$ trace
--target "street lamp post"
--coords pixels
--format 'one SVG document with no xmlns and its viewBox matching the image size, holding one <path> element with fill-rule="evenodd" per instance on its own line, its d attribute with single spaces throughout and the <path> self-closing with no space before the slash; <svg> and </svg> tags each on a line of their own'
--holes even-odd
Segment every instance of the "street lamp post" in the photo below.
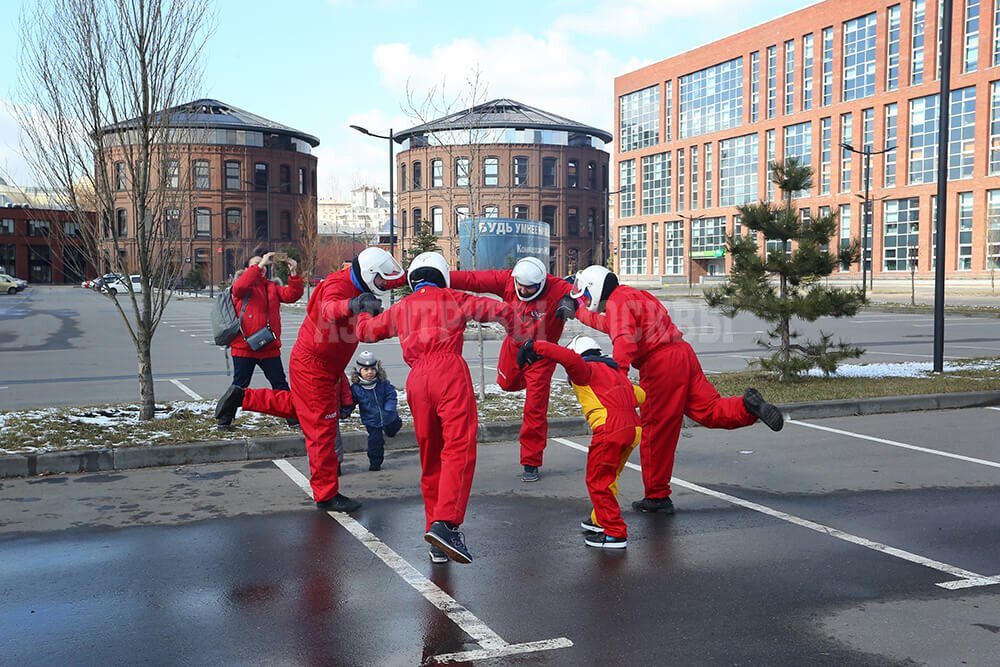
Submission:
<svg viewBox="0 0 1000 667">
<path fill-rule="evenodd" d="M 864 209 L 862 219 L 862 246 L 861 253 L 862 287 L 863 298 L 866 298 L 867 263 L 868 245 L 868 230 L 872 223 L 871 216 L 872 202 L 870 194 L 870 166 L 871 156 L 885 153 L 896 148 L 893 145 L 874 152 L 869 144 L 864 145 L 863 150 L 859 150 L 845 143 L 840 143 L 840 147 L 853 153 L 864 155 Z M 872 289 L 873 287 L 874 261 L 872 271 Z"/>
<path fill-rule="evenodd" d="M 394 135 L 391 127 L 387 136 L 374 133 L 363 127 L 356 125 L 350 125 L 351 128 L 365 135 L 377 138 L 388 140 L 389 146 L 389 163 L 388 167 L 389 177 L 389 243 L 390 247 L 389 251 L 390 255 L 395 256 L 395 250 L 394 199 Z"/>
</svg>

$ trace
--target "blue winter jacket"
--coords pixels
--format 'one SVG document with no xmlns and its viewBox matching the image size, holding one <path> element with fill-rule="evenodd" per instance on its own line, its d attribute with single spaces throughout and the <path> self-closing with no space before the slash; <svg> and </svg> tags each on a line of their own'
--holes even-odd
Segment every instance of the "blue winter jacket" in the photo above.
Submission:
<svg viewBox="0 0 1000 667">
<path fill-rule="evenodd" d="M 397 390 L 388 380 L 378 381 L 371 387 L 366 387 L 359 383 L 352 384 L 351 389 L 353 400 L 358 407 L 361 420 L 364 426 L 381 428 L 392 423 L 399 418 L 397 410 Z"/>
</svg>

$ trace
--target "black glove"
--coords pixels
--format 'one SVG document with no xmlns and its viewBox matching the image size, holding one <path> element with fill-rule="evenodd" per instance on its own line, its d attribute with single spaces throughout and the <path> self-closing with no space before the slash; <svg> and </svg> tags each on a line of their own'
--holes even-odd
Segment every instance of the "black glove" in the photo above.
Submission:
<svg viewBox="0 0 1000 667">
<path fill-rule="evenodd" d="M 527 365 L 534 363 L 542 359 L 542 358 L 534 349 L 534 341 L 529 339 L 519 349 L 516 360 L 519 367 L 522 368 Z"/>
<path fill-rule="evenodd" d="M 560 299 L 554 314 L 555 317 L 561 320 L 575 319 L 575 315 L 577 308 L 577 301 L 570 296 L 566 295 Z"/>
<path fill-rule="evenodd" d="M 352 415 L 353 407 L 344 406 L 340 408 L 339 416 L 341 420 L 346 419 Z"/>
<path fill-rule="evenodd" d="M 349 300 L 349 310 L 354 314 L 358 314 L 361 312 L 366 312 L 376 316 L 382 312 L 382 307 L 381 300 L 377 297 L 370 293 L 364 293 Z"/>
</svg>

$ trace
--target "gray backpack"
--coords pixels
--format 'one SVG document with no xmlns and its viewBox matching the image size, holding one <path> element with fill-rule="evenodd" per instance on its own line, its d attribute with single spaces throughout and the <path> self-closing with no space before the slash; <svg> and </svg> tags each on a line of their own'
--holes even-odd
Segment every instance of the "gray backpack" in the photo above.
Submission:
<svg viewBox="0 0 1000 667">
<path fill-rule="evenodd" d="M 248 299 L 244 299 L 241 310 L 238 316 L 233 304 L 231 288 L 227 288 L 215 298 L 211 314 L 212 330 L 215 344 L 221 346 L 228 346 L 241 332 L 241 321 L 247 307 Z"/>
</svg>

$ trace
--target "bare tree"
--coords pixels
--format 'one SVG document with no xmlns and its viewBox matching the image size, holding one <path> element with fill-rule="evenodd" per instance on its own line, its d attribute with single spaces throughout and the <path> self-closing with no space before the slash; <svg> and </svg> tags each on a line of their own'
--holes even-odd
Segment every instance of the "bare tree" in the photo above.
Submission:
<svg viewBox="0 0 1000 667">
<path fill-rule="evenodd" d="M 299 237 L 299 245 L 301 249 L 301 261 L 300 272 L 306 283 L 306 296 L 307 302 L 311 291 L 312 278 L 317 266 L 320 241 L 318 231 L 317 210 L 314 198 L 306 198 L 298 203 L 297 218 Z"/>
<path fill-rule="evenodd" d="M 171 294 L 169 287 L 181 271 L 180 225 L 190 208 L 180 169 L 181 159 L 199 128 L 183 127 L 171 111 L 183 101 L 193 100 L 200 83 L 200 59 L 213 23 L 207 4 L 196 0 L 57 0 L 38 4 L 21 16 L 20 97 L 16 111 L 25 139 L 25 155 L 40 184 L 63 192 L 90 264 L 127 275 L 132 267 L 140 275 L 142 290 L 139 295 L 129 289 L 125 306 L 117 295 L 110 295 L 136 348 L 142 420 L 154 416 L 153 374 L 150 351 L 153 337 Z"/>
</svg>

